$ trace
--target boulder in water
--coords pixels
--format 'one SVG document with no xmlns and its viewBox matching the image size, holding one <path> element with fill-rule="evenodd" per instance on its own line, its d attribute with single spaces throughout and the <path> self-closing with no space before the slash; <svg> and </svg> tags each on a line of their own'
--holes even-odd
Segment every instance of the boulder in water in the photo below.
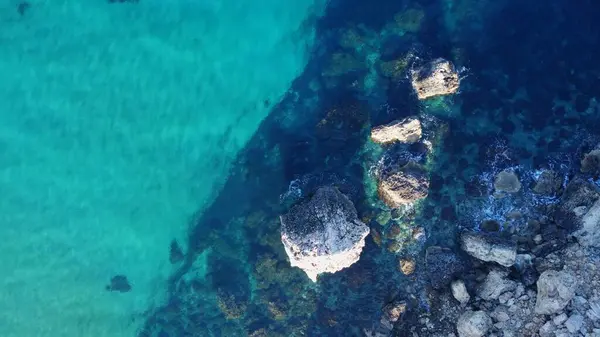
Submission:
<svg viewBox="0 0 600 337">
<path fill-rule="evenodd" d="M 499 173 L 495 178 L 494 185 L 495 190 L 499 192 L 514 193 L 518 192 L 521 188 L 521 184 L 518 177 L 515 173 L 510 171 L 504 170 Z"/>
<path fill-rule="evenodd" d="M 460 81 L 458 73 L 450 62 L 441 58 L 433 61 L 417 69 L 412 72 L 412 85 L 417 94 L 418 98 L 422 100 L 432 97 L 453 94 L 459 89 L 459 83 Z"/>
<path fill-rule="evenodd" d="M 371 138 L 373 142 L 383 144 L 388 144 L 396 142 L 407 143 L 414 143 L 420 140 L 422 133 L 422 129 L 420 121 L 415 118 L 410 117 L 402 120 L 392 122 L 392 123 L 373 128 L 371 132 Z"/>
<path fill-rule="evenodd" d="M 398 208 L 411 205 L 415 202 L 428 196 L 429 180 L 424 169 L 415 163 L 410 162 L 400 169 L 385 174 L 379 177 L 378 188 L 378 192 L 381 199 L 391 208 Z"/>
<path fill-rule="evenodd" d="M 303 269 L 310 279 L 316 283 L 318 274 L 327 272 L 334 273 L 351 265 L 358 261 L 365 243 L 365 238 L 369 233 L 369 228 L 358 219 L 356 209 L 350 200 L 335 187 L 320 187 L 310 199 L 292 207 L 288 213 L 280 217 L 281 223 L 281 236 L 284 247 L 292 265 Z"/>
</svg>

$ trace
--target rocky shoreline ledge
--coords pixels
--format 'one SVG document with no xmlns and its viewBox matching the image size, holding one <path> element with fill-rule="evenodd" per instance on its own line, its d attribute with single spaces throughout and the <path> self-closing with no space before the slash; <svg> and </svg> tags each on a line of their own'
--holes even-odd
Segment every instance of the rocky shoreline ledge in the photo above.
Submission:
<svg viewBox="0 0 600 337">
<path fill-rule="evenodd" d="M 372 328 L 364 330 L 365 336 L 454 336 L 465 337 L 502 336 L 580 336 L 589 337 L 600 336 L 600 185 L 597 180 L 600 173 L 600 144 L 581 158 L 579 174 L 563 177 L 551 170 L 541 170 L 530 189 L 534 194 L 553 198 L 558 201 L 542 206 L 530 205 L 540 217 L 527 219 L 526 225 L 516 230 L 493 219 L 485 220 L 474 228 L 462 230 L 456 239 L 460 249 L 430 245 L 425 251 L 422 265 L 417 266 L 414 259 L 400 260 L 400 270 L 420 285 L 420 295 L 415 294 L 410 298 L 396 298 L 382 305 L 381 319 Z M 292 266 L 299 266 L 314 283 L 320 273 L 333 273 L 348 267 L 358 261 L 367 235 L 371 234 L 376 242 L 381 240 L 380 233 L 371 230 L 358 219 L 353 203 L 334 187 L 323 186 L 310 199 L 295 206 L 281 218 L 282 229 L 281 237 Z M 430 182 L 426 166 L 415 159 L 388 164 L 376 173 L 378 198 L 400 218 L 427 196 Z M 458 90 L 459 77 L 449 62 L 437 59 L 412 74 L 413 86 L 420 99 L 452 94 Z M 431 142 L 423 138 L 423 127 L 418 117 L 409 117 L 372 128 L 370 140 L 386 149 L 395 144 L 420 144 L 427 151 L 431 151 Z M 518 196 L 524 188 L 517 173 L 510 168 L 496 173 L 488 199 L 492 201 Z M 518 212 L 513 212 L 505 217 L 524 217 Z M 428 310 L 422 310 L 424 300 Z"/>
</svg>

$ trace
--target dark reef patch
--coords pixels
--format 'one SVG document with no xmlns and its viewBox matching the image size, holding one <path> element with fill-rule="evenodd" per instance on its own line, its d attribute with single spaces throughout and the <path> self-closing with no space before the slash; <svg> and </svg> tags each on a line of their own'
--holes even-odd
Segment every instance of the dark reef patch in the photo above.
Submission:
<svg viewBox="0 0 600 337">
<path fill-rule="evenodd" d="M 538 169 L 549 165 L 549 158 L 565 151 L 580 155 L 596 144 L 584 144 L 575 136 L 583 128 L 597 133 L 600 117 L 589 113 L 591 99 L 599 95 L 600 68 L 595 60 L 600 53 L 600 27 L 594 22 L 600 15 L 600 6 L 592 1 L 580 1 L 577 6 L 560 1 L 540 2 L 496 1 L 484 8 L 479 1 L 461 1 L 462 6 L 452 12 L 437 1 L 381 1 L 376 7 L 370 2 L 333 0 L 318 25 L 318 47 L 305 72 L 293 84 L 293 92 L 277 104 L 235 162 L 229 178 L 215 202 L 194 222 L 185 253 L 171 247 L 172 260 L 184 262 L 171 279 L 169 303 L 151 313 L 140 336 L 234 336 L 272 332 L 278 335 L 359 336 L 381 318 L 383 306 L 398 298 L 412 299 L 403 322 L 398 323 L 407 331 L 436 301 L 424 300 L 423 274 L 434 288 L 446 286 L 456 275 L 470 268 L 466 259 L 456 251 L 456 234 L 459 228 L 496 232 L 505 230 L 499 221 L 477 222 L 470 218 L 491 196 L 490 175 L 506 168 Z M 322 275 L 316 287 L 296 268 L 290 267 L 280 241 L 278 217 L 292 204 L 310 195 L 321 185 L 336 186 L 353 201 L 362 220 L 372 228 L 359 262 L 337 273 Z M 371 158 L 365 149 L 370 127 L 411 115 L 437 116 L 448 129 L 436 145 L 430 169 L 429 195 L 403 228 L 394 221 L 402 216 L 368 200 L 364 184 Z M 339 30 L 363 24 L 361 29 L 380 31 L 408 8 L 425 13 L 419 30 L 392 34 L 377 50 L 383 61 L 392 61 L 409 54 L 407 67 L 398 78 L 378 78 L 368 94 L 364 78 L 368 71 L 355 71 L 339 76 L 337 85 L 328 85 L 322 69 L 329 66 L 331 53 L 340 53 Z M 445 57 L 466 68 L 459 95 L 419 103 L 407 78 L 411 65 L 435 57 Z M 390 146 L 387 158 L 403 165 L 409 160 L 398 154 L 425 155 L 428 147 L 420 143 L 407 146 Z M 403 240 L 381 242 L 406 232 L 416 233 L 415 223 L 425 229 L 429 254 Z M 416 259 L 416 275 L 407 276 L 398 271 L 398 257 L 409 254 Z M 565 229 L 550 225 L 542 229 L 545 236 L 564 238 Z M 557 212 L 554 220 L 571 227 L 568 214 Z M 529 269 L 521 274 L 529 282 L 535 277 Z M 563 158 L 554 160 L 554 167 L 561 167 Z M 318 96 L 318 103 L 307 101 Z"/>
</svg>

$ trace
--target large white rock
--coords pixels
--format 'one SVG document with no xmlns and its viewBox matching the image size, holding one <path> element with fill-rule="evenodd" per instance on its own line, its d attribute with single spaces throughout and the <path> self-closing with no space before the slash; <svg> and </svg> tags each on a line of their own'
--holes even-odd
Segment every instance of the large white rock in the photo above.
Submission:
<svg viewBox="0 0 600 337">
<path fill-rule="evenodd" d="M 460 337 L 481 337 L 485 335 L 489 330 L 492 326 L 493 322 L 489 315 L 483 311 L 467 311 L 460 316 L 457 323 L 457 330 Z"/>
<path fill-rule="evenodd" d="M 369 233 L 369 228 L 358 219 L 356 209 L 350 200 L 335 187 L 320 187 L 310 199 L 292 207 L 288 213 L 280 217 L 282 226 L 281 231 L 281 239 L 291 264 L 304 270 L 312 281 L 316 282 L 318 274 L 325 273 L 334 273 L 353 264 L 359 260 L 362 249 L 365 244 L 365 238 Z"/>
<path fill-rule="evenodd" d="M 581 245 L 585 246 L 600 247 L 600 200 L 597 200 L 592 206 L 585 214 L 581 219 L 581 228 L 574 233 L 574 235 L 577 239 Z"/>
<path fill-rule="evenodd" d="M 571 300 L 575 295 L 575 291 L 577 287 L 577 282 L 574 276 L 565 271 L 548 270 L 541 274 L 537 282 L 537 296 L 535 309 L 535 313 L 548 315 L 560 312 Z"/>
<path fill-rule="evenodd" d="M 507 267 L 514 265 L 516 258 L 517 248 L 515 243 L 511 241 L 505 240 L 495 236 L 479 234 L 470 232 L 466 232 L 461 235 L 461 248 L 470 255 L 480 260 L 488 262 L 494 262 Z"/>
<path fill-rule="evenodd" d="M 466 288 L 464 281 L 460 280 L 457 280 L 451 283 L 451 290 L 454 298 L 462 304 L 467 304 L 470 299 L 470 296 Z"/>
<path fill-rule="evenodd" d="M 426 99 L 432 97 L 453 94 L 459 89 L 459 84 L 460 80 L 459 75 L 452 64 L 448 61 L 440 58 L 433 61 L 413 71 L 412 72 L 412 85 L 420 100 Z"/>
<path fill-rule="evenodd" d="M 396 142 L 409 143 L 414 143 L 420 140 L 422 133 L 422 129 L 420 121 L 415 118 L 410 117 L 400 120 L 384 125 L 373 128 L 371 132 L 371 140 L 376 143 L 387 144 Z"/>
</svg>

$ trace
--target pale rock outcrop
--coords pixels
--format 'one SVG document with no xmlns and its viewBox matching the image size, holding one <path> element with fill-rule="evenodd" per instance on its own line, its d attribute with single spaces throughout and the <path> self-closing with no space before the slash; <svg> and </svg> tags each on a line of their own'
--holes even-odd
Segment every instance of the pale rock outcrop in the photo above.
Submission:
<svg viewBox="0 0 600 337">
<path fill-rule="evenodd" d="M 586 246 L 596 247 L 600 247 L 600 199 L 594 203 L 586 213 L 582 216 L 581 221 L 581 228 L 576 231 L 573 234 L 581 245 Z"/>
<path fill-rule="evenodd" d="M 477 291 L 477 295 L 481 298 L 485 300 L 494 300 L 498 299 L 501 295 L 507 292 L 512 291 L 516 289 L 517 285 L 514 281 L 507 279 L 508 273 L 496 270 L 491 270 L 484 281 L 479 287 Z"/>
<path fill-rule="evenodd" d="M 516 243 L 493 236 L 480 234 L 469 232 L 464 232 L 461 236 L 461 248 L 470 255 L 480 260 L 487 262 L 495 262 L 501 265 L 508 267 L 512 266 L 515 262 L 517 253 L 517 247 Z"/>
<path fill-rule="evenodd" d="M 563 179 L 556 172 L 549 170 L 543 170 L 537 179 L 534 187 L 533 188 L 533 192 L 540 195 L 547 196 L 553 196 L 559 193 L 562 187 Z"/>
<path fill-rule="evenodd" d="M 428 196 L 429 180 L 425 171 L 416 163 L 409 162 L 407 165 L 398 170 L 391 172 L 379 177 L 378 186 L 378 193 L 381 199 L 391 208 L 397 208 L 410 205 L 419 200 Z"/>
<path fill-rule="evenodd" d="M 281 238 L 286 252 L 290 260 L 291 265 L 303 269 L 311 280 L 316 282 L 318 273 L 334 273 L 351 265 L 358 261 L 365 243 L 365 238 L 369 233 L 369 228 L 357 218 L 357 212 L 351 201 L 335 187 L 320 187 L 310 199 L 292 207 L 288 213 L 280 217 L 281 223 Z"/>
<path fill-rule="evenodd" d="M 466 288 L 464 281 L 460 280 L 456 280 L 451 283 L 451 289 L 453 297 L 459 302 L 464 305 L 468 303 L 470 299 L 470 296 Z"/>
<path fill-rule="evenodd" d="M 560 312 L 574 297 L 577 286 L 577 282 L 574 276 L 565 271 L 548 270 L 541 274 L 537 282 L 537 299 L 535 309 L 535 314 L 541 314 L 548 315 Z"/>
<path fill-rule="evenodd" d="M 407 143 L 414 143 L 420 140 L 422 135 L 422 129 L 420 121 L 417 118 L 409 117 L 402 120 L 392 122 L 392 123 L 373 128 L 371 132 L 371 138 L 373 142 L 383 144 L 388 144 L 396 142 Z"/>
<path fill-rule="evenodd" d="M 521 184 L 518 177 L 515 173 L 510 171 L 504 170 L 497 174 L 495 178 L 494 185 L 495 190 L 499 192 L 514 193 L 518 192 L 521 188 Z"/>
<path fill-rule="evenodd" d="M 591 151 L 585 155 L 581 162 L 581 170 L 583 173 L 600 174 L 600 149 L 596 149 Z"/>
<path fill-rule="evenodd" d="M 486 312 L 482 311 L 467 311 L 460 316 L 457 323 L 457 330 L 460 337 L 481 337 L 485 335 L 489 331 L 493 324 L 492 320 Z"/>
<path fill-rule="evenodd" d="M 451 62 L 440 58 L 433 61 L 417 69 L 413 70 L 411 74 L 412 80 L 412 85 L 417 94 L 418 98 L 422 100 L 432 97 L 453 94 L 458 91 L 460 82 L 459 74 L 455 69 Z"/>
</svg>

